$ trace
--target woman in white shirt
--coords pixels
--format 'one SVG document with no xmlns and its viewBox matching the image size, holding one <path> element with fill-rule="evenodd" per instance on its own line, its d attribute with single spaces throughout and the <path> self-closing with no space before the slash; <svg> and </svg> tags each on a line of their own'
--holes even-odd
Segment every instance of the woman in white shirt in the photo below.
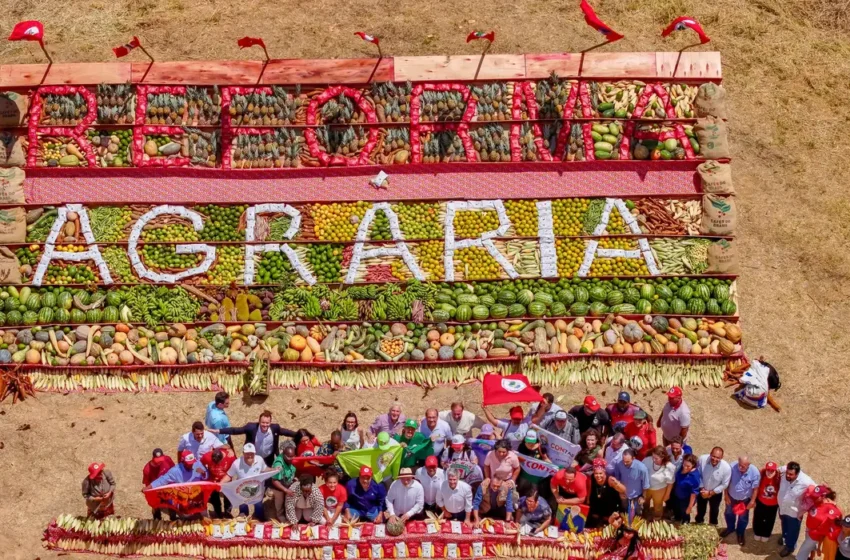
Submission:
<svg viewBox="0 0 850 560">
<path fill-rule="evenodd" d="M 657 519 L 662 518 L 664 505 L 670 496 L 675 478 L 675 466 L 666 450 L 663 446 L 656 446 L 643 461 L 650 478 L 650 487 L 644 491 L 644 509 Z"/>
<path fill-rule="evenodd" d="M 341 431 L 342 437 L 342 441 L 346 451 L 356 450 L 364 447 L 364 429 L 360 428 L 356 414 L 353 412 L 348 412 L 344 418 Z"/>
</svg>

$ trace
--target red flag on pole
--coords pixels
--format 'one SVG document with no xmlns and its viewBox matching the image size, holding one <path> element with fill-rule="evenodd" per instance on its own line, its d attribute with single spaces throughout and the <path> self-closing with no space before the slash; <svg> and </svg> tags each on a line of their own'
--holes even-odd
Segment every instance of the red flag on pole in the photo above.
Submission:
<svg viewBox="0 0 850 560">
<path fill-rule="evenodd" d="M 710 38 L 704 31 L 700 23 L 696 19 L 686 16 L 680 16 L 671 22 L 662 32 L 662 37 L 666 37 L 675 31 L 682 31 L 689 28 L 698 34 L 701 45 L 709 42 Z"/>
<path fill-rule="evenodd" d="M 32 20 L 21 22 L 14 27 L 8 39 L 10 41 L 20 41 L 22 40 L 42 42 L 44 37 L 44 29 L 43 25 L 40 21 Z"/>
<path fill-rule="evenodd" d="M 258 38 L 250 37 L 246 36 L 238 40 L 237 43 L 240 48 L 249 48 L 255 46 L 259 46 L 264 49 L 266 49 L 266 46 L 262 38 Z"/>
<path fill-rule="evenodd" d="M 164 508 L 172 510 L 182 515 L 192 515 L 206 511 L 209 498 L 211 493 L 220 489 L 220 484 L 206 481 L 185 483 L 171 484 L 143 491 L 147 503 L 154 509 Z"/>
<path fill-rule="evenodd" d="M 363 40 L 377 45 L 379 44 L 379 38 L 361 31 L 353 33 Z"/>
<path fill-rule="evenodd" d="M 491 31 L 487 33 L 480 31 L 472 31 L 467 37 L 466 42 L 468 43 L 474 40 L 485 39 L 492 43 L 495 38 L 495 32 Z"/>
<path fill-rule="evenodd" d="M 487 373 L 483 380 L 483 405 L 487 406 L 491 405 L 522 402 L 540 402 L 544 399 L 541 394 L 532 388 L 528 378 L 522 374 L 514 374 L 507 376 L 491 373 Z"/>
<path fill-rule="evenodd" d="M 134 36 L 131 41 L 122 45 L 118 47 L 113 48 L 113 52 L 118 59 L 127 55 L 136 48 L 140 47 L 140 40 Z"/>
<path fill-rule="evenodd" d="M 602 34 L 606 38 L 607 42 L 613 42 L 622 39 L 624 36 L 614 31 L 599 18 L 590 4 L 585 0 L 581 0 L 580 7 L 583 13 L 587 24 Z"/>
</svg>

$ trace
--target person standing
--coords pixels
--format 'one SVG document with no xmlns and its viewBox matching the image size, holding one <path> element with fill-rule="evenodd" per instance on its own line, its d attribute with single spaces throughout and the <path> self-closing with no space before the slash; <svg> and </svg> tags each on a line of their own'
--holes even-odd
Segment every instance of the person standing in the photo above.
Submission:
<svg viewBox="0 0 850 560">
<path fill-rule="evenodd" d="M 707 508 L 709 512 L 709 523 L 716 527 L 718 523 L 720 504 L 723 499 L 725 491 L 730 482 L 731 469 L 728 463 L 723 460 L 724 452 L 722 448 L 714 447 L 710 454 L 701 455 L 697 463 L 701 479 L 700 493 L 697 499 L 697 513 L 695 522 L 701 525 L 704 521 Z"/>
<path fill-rule="evenodd" d="M 434 455 L 434 448 L 432 440 L 421 432 L 417 431 L 418 425 L 416 421 L 412 418 L 408 418 L 404 423 L 404 427 L 401 433 L 394 436 L 393 439 L 405 448 L 400 464 L 401 468 L 414 468 L 424 463 L 425 458 Z"/>
<path fill-rule="evenodd" d="M 622 462 L 622 456 L 627 448 L 625 436 L 621 433 L 615 433 L 605 447 L 603 457 L 606 462 L 608 473 L 612 475 L 618 463 Z"/>
<path fill-rule="evenodd" d="M 466 438 L 472 437 L 472 428 L 480 429 L 485 425 L 486 421 L 478 417 L 473 413 L 465 409 L 463 402 L 458 401 L 451 404 L 450 410 L 443 411 L 439 412 L 439 418 L 447 423 L 451 430 L 453 435 L 460 435 Z"/>
<path fill-rule="evenodd" d="M 400 402 L 394 402 L 389 409 L 388 413 L 379 415 L 370 427 L 371 434 L 377 435 L 382 432 L 387 432 L 392 436 L 400 434 L 406 420 L 405 416 L 402 412 L 402 407 Z"/>
<path fill-rule="evenodd" d="M 536 430 L 531 429 L 526 432 L 525 438 L 518 448 L 517 453 L 521 462 L 524 461 L 523 456 L 528 457 L 549 463 L 551 462 L 548 453 L 548 448 L 540 443 Z M 522 468 L 517 481 L 517 489 L 520 495 L 525 496 L 529 495 L 546 477 L 531 474 Z"/>
<path fill-rule="evenodd" d="M 291 493 L 290 489 L 295 480 L 296 474 L 296 468 L 292 461 L 296 455 L 296 446 L 294 442 L 290 440 L 285 440 L 280 447 L 280 454 L 274 459 L 272 468 L 280 470 L 270 479 L 270 486 L 272 491 L 275 510 L 276 519 L 281 522 L 286 519 L 285 504 L 285 500 Z"/>
<path fill-rule="evenodd" d="M 201 464 L 206 468 L 209 474 L 209 480 L 212 482 L 220 483 L 225 477 L 236 458 L 230 448 L 224 447 L 207 452 L 200 460 Z M 209 503 L 213 506 L 215 518 L 231 518 L 231 505 L 227 497 L 219 490 L 210 493 Z"/>
<path fill-rule="evenodd" d="M 385 486 L 374 481 L 372 468 L 364 465 L 360 468 L 359 477 L 348 481 L 346 488 L 348 496 L 345 517 L 346 521 L 356 518 L 379 524 L 383 522 L 384 518 L 383 512 L 386 498 L 386 491 Z"/>
<path fill-rule="evenodd" d="M 171 484 L 178 484 L 203 481 L 208 480 L 208 472 L 204 466 L 198 463 L 195 456 L 191 451 L 187 449 L 181 452 L 179 463 L 170 469 L 164 474 L 152 482 L 146 489 L 157 488 Z"/>
<path fill-rule="evenodd" d="M 598 528 L 607 525 L 612 514 L 623 511 L 621 495 L 625 493 L 625 487 L 612 476 L 608 476 L 604 459 L 598 458 L 592 461 L 593 472 L 588 491 L 588 513 L 586 527 L 591 528 Z"/>
<path fill-rule="evenodd" d="M 291 494 L 286 497 L 285 504 L 287 522 L 294 526 L 301 522 L 305 522 L 312 525 L 318 525 L 323 523 L 325 510 L 324 505 L 324 499 L 321 491 L 315 483 L 315 478 L 309 474 L 302 474 L 290 487 Z"/>
<path fill-rule="evenodd" d="M 178 455 L 185 450 L 189 450 L 195 457 L 200 457 L 209 451 L 227 445 L 218 439 L 213 431 L 205 430 L 204 423 L 197 421 L 192 424 L 191 431 L 182 435 L 177 448 Z"/>
<path fill-rule="evenodd" d="M 364 429 L 359 426 L 357 415 L 353 412 L 349 411 L 345 416 L 341 428 L 341 435 L 346 451 L 356 450 L 364 447 L 365 443 L 365 438 Z"/>
<path fill-rule="evenodd" d="M 580 441 L 581 435 L 578 425 L 578 421 L 567 412 L 563 410 L 559 410 L 549 419 L 544 419 L 542 423 L 538 424 L 543 429 L 574 444 L 578 445 Z"/>
<path fill-rule="evenodd" d="M 422 514 L 424 506 L 424 490 L 421 484 L 414 477 L 412 468 L 401 468 L 397 477 L 391 484 L 385 500 L 388 522 L 398 519 L 404 523 L 411 519 L 420 519 L 425 518 Z"/>
<path fill-rule="evenodd" d="M 513 488 L 520 473 L 520 463 L 517 454 L 511 449 L 511 445 L 508 440 L 503 439 L 496 442 L 494 449 L 487 454 L 484 464 L 484 478 L 489 479 L 498 478 L 506 482 L 510 482 L 509 486 Z"/>
<path fill-rule="evenodd" d="M 683 459 L 686 455 L 692 454 L 692 450 L 690 446 L 684 444 L 681 436 L 674 436 L 666 448 L 671 460 L 674 464 L 677 471 L 681 466 Z"/>
<path fill-rule="evenodd" d="M 690 409 L 683 399 L 683 392 L 681 388 L 677 387 L 672 387 L 667 393 L 668 401 L 664 406 L 662 412 L 657 422 L 657 427 L 661 429 L 664 445 L 669 445 L 673 438 L 677 436 L 681 436 L 683 443 L 687 440 L 691 419 Z"/>
<path fill-rule="evenodd" d="M 778 469 L 781 476 L 778 498 L 780 519 L 782 535 L 780 544 L 784 546 L 778 555 L 786 557 L 792 554 L 796 548 L 799 536 L 803 512 L 800 511 L 801 503 L 804 492 L 810 486 L 814 486 L 814 480 L 803 472 L 799 463 L 793 461 Z"/>
<path fill-rule="evenodd" d="M 642 460 L 649 474 L 650 484 L 644 495 L 646 509 L 650 509 L 654 519 L 662 519 L 665 503 L 669 500 L 675 478 L 676 469 L 667 452 L 663 446 L 656 446 L 651 452 L 649 456 Z"/>
<path fill-rule="evenodd" d="M 168 456 L 163 453 L 162 449 L 158 448 L 153 450 L 151 461 L 145 464 L 143 471 L 143 479 L 142 483 L 143 489 L 151 484 L 155 480 L 164 474 L 174 466 L 173 460 Z M 162 508 L 156 508 L 152 510 L 153 519 L 161 520 L 163 511 L 165 511 L 171 520 L 170 510 Z"/>
<path fill-rule="evenodd" d="M 807 512 L 806 521 L 806 537 L 795 558 L 797 560 L 808 560 L 811 554 L 817 551 L 826 552 L 827 546 L 825 542 L 828 539 L 837 540 L 840 530 L 840 525 L 843 515 L 835 502 L 836 494 L 826 484 L 807 489 L 806 495 L 812 506 Z"/>
<path fill-rule="evenodd" d="M 683 458 L 681 468 L 677 471 L 671 500 L 674 514 L 675 521 L 686 524 L 691 522 L 691 514 L 701 487 L 701 477 L 698 468 L 698 458 L 692 454 L 688 454 Z"/>
<path fill-rule="evenodd" d="M 416 471 L 415 478 L 423 488 L 423 510 L 435 513 L 439 513 L 440 509 L 436 504 L 437 494 L 445 481 L 445 471 L 439 467 L 438 460 L 434 455 L 425 459 L 425 467 L 421 467 Z"/>
<path fill-rule="evenodd" d="M 270 470 L 263 461 L 258 459 L 255 446 L 250 443 L 243 445 L 243 455 L 237 460 L 232 463 L 225 476 L 222 482 L 227 482 L 241 480 L 258 475 L 267 470 Z M 254 505 L 254 517 L 260 521 L 265 521 L 264 505 L 262 499 Z M 239 513 L 244 516 L 249 516 L 249 504 L 243 504 L 239 506 Z"/>
<path fill-rule="evenodd" d="M 760 479 L 760 471 L 752 464 L 747 456 L 740 456 L 736 462 L 730 465 L 730 482 L 724 493 L 726 506 L 725 513 L 726 529 L 721 535 L 722 539 L 734 532 L 737 536 L 737 541 L 740 546 L 745 546 L 745 532 L 749 522 L 750 510 L 755 508 Z"/>
<path fill-rule="evenodd" d="M 630 394 L 626 391 L 621 391 L 618 395 L 617 401 L 613 403 L 608 404 L 605 409 L 609 417 L 611 425 L 613 431 L 621 431 L 634 419 L 635 413 L 641 409 L 638 405 L 632 404 Z"/>
<path fill-rule="evenodd" d="M 656 447 L 657 443 L 656 429 L 652 424 L 646 412 L 642 410 L 638 410 L 634 415 L 633 421 L 626 425 L 623 431 L 624 435 L 629 442 L 631 447 L 635 452 L 636 458 L 641 461 Z"/>
<path fill-rule="evenodd" d="M 768 542 L 770 536 L 775 523 L 778 510 L 778 493 L 780 485 L 780 476 L 775 462 L 768 462 L 760 474 L 760 480 L 753 517 L 753 531 L 755 540 L 761 542 Z"/>
<path fill-rule="evenodd" d="M 484 406 L 483 411 L 488 421 L 502 431 L 502 438 L 508 440 L 515 449 L 524 438 L 529 428 L 529 424 L 524 421 L 524 415 L 522 407 L 518 406 L 514 406 L 509 411 L 509 419 L 498 419 Z"/>
<path fill-rule="evenodd" d="M 228 428 L 231 426 L 229 418 L 226 411 L 230 404 L 230 398 L 228 393 L 224 391 L 219 391 L 215 396 L 213 401 L 208 404 L 205 415 L 204 424 L 209 428 L 218 430 L 224 428 Z M 228 440 L 228 436 L 222 434 L 217 437 L 222 443 L 233 444 Z"/>
<path fill-rule="evenodd" d="M 324 523 L 330 527 L 341 525 L 343 512 L 347 501 L 347 492 L 344 485 L 340 484 L 339 479 L 339 475 L 336 471 L 330 470 L 324 475 L 325 482 L 320 488 L 324 502 Z"/>
<path fill-rule="evenodd" d="M 88 468 L 88 476 L 82 481 L 82 495 L 86 502 L 87 510 L 87 516 L 96 519 L 101 519 L 114 514 L 114 494 L 116 487 L 115 479 L 110 471 L 105 469 L 104 463 L 91 463 Z"/>
<path fill-rule="evenodd" d="M 575 459 L 583 468 L 592 464 L 598 458 L 604 460 L 604 455 L 603 448 L 601 444 L 601 436 L 599 432 L 593 428 L 582 434 L 581 450 Z"/>
<path fill-rule="evenodd" d="M 559 411 L 564 411 L 557 403 L 556 405 L 554 395 L 550 393 L 545 393 L 542 395 L 543 399 L 540 403 L 532 403 L 524 420 L 528 425 L 535 424 L 542 427 L 542 423 L 551 421 Z"/>
<path fill-rule="evenodd" d="M 583 405 L 576 405 L 569 410 L 569 414 L 573 416 L 577 421 L 580 433 L 583 433 L 592 428 L 598 430 L 603 438 L 610 432 L 611 428 L 610 423 L 610 419 L 606 411 L 601 408 L 596 398 L 591 395 L 587 395 L 584 400 Z"/>
<path fill-rule="evenodd" d="M 438 410 L 435 408 L 430 408 L 426 410 L 425 417 L 421 422 L 418 431 L 431 440 L 433 447 L 433 455 L 439 456 L 448 445 L 452 438 L 453 434 L 452 430 L 448 423 L 440 419 Z"/>
<path fill-rule="evenodd" d="M 623 508 L 629 519 L 642 514 L 644 502 L 644 492 L 650 488 L 649 474 L 646 467 L 642 462 L 635 460 L 635 452 L 631 449 L 626 449 L 622 455 L 622 461 L 615 466 L 613 476 L 624 485 L 626 491 L 623 500 Z"/>
<path fill-rule="evenodd" d="M 224 428 L 220 430 L 210 430 L 214 433 L 230 435 L 244 435 L 246 444 L 253 444 L 257 455 L 262 458 L 267 466 L 272 466 L 275 458 L 275 452 L 279 447 L 279 436 L 283 435 L 290 438 L 296 438 L 299 433 L 283 428 L 280 424 L 272 423 L 272 411 L 264 410 L 259 417 L 258 422 L 251 422 L 239 427 Z"/>
<path fill-rule="evenodd" d="M 491 424 L 487 423 L 482 426 L 478 435 L 475 439 L 481 440 L 485 440 L 493 442 L 497 439 L 494 426 Z M 479 466 L 483 466 L 490 451 L 479 446 L 473 446 L 473 451 L 477 457 Z"/>
<path fill-rule="evenodd" d="M 464 482 L 459 480 L 457 472 L 451 471 L 446 474 L 446 479 L 437 495 L 436 503 L 441 508 L 442 514 L 446 520 L 454 520 L 463 521 L 467 526 L 471 526 L 471 520 L 473 496 L 472 491 L 470 486 Z"/>
</svg>

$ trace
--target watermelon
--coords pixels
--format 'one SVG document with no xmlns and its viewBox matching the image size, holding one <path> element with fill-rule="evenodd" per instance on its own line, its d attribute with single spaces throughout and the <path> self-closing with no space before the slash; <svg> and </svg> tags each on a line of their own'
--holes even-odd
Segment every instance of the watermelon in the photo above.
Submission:
<svg viewBox="0 0 850 560">
<path fill-rule="evenodd" d="M 706 308 L 706 313 L 710 315 L 721 315 L 721 310 L 719 302 L 715 298 L 711 298 L 707 301 Z"/>
<path fill-rule="evenodd" d="M 86 314 L 86 321 L 92 323 L 100 323 L 102 319 L 103 311 L 99 309 L 90 309 Z"/>
<path fill-rule="evenodd" d="M 669 301 L 673 299 L 673 294 L 671 289 L 667 285 L 661 284 L 656 287 L 656 294 L 662 299 Z"/>
<path fill-rule="evenodd" d="M 54 310 L 54 321 L 59 324 L 66 324 L 70 322 L 70 312 L 63 308 L 59 308 Z"/>
<path fill-rule="evenodd" d="M 542 303 L 546 306 L 551 305 L 554 301 L 552 295 L 547 292 L 539 291 L 534 293 L 533 301 Z"/>
<path fill-rule="evenodd" d="M 717 299 L 719 303 L 725 301 L 729 299 L 729 287 L 723 284 L 719 284 L 714 287 L 713 292 L 716 300 Z"/>
<path fill-rule="evenodd" d="M 109 306 L 103 310 L 102 321 L 106 323 L 114 323 L 118 322 L 119 318 L 119 313 L 118 308 L 113 306 Z"/>
<path fill-rule="evenodd" d="M 91 295 L 85 289 L 80 289 L 75 292 L 74 296 L 79 300 L 82 305 L 88 305 L 91 301 Z"/>
<path fill-rule="evenodd" d="M 642 314 L 648 314 L 652 312 L 652 305 L 650 301 L 645 299 L 640 299 L 635 305 L 637 313 Z"/>
<path fill-rule="evenodd" d="M 4 312 L 0 312 L 0 326 L 2 326 L 6 324 L 6 315 Z"/>
<path fill-rule="evenodd" d="M 490 307 L 496 303 L 496 301 L 494 297 L 490 295 L 484 295 L 479 297 L 479 304 L 484 305 L 488 307 Z"/>
<path fill-rule="evenodd" d="M 517 298 L 514 292 L 506 289 L 499 292 L 498 297 L 499 303 L 506 305 L 510 305 L 516 302 Z"/>
<path fill-rule="evenodd" d="M 695 315 L 701 315 L 705 313 L 705 302 L 701 299 L 697 298 L 693 298 L 688 301 L 688 307 L 690 314 Z"/>
<path fill-rule="evenodd" d="M 71 323 L 78 324 L 84 323 L 86 320 L 86 313 L 78 309 L 71 310 L 70 321 Z"/>
<path fill-rule="evenodd" d="M 642 284 L 640 288 L 640 294 L 642 299 L 651 300 L 655 294 L 655 287 L 650 284 Z"/>
<path fill-rule="evenodd" d="M 57 305 L 62 308 L 66 310 L 70 310 L 73 306 L 73 302 L 71 293 L 67 291 L 62 291 L 59 295 L 57 299 Z"/>
<path fill-rule="evenodd" d="M 534 301 L 529 304 L 528 309 L 529 315 L 533 317 L 541 317 L 545 314 L 547 309 L 546 305 L 541 302 Z"/>
<path fill-rule="evenodd" d="M 434 309 L 431 313 L 432 317 L 434 321 L 443 322 L 449 321 L 451 318 L 449 312 L 443 309 Z M 59 320 L 57 315 L 57 321 Z"/>
<path fill-rule="evenodd" d="M 554 302 L 550 307 L 550 316 L 556 317 L 565 316 L 567 311 L 565 304 L 558 302 Z"/>
<path fill-rule="evenodd" d="M 508 316 L 512 318 L 521 317 L 525 316 L 526 312 L 526 307 L 520 303 L 516 303 L 509 306 L 508 311 Z"/>
<path fill-rule="evenodd" d="M 692 298 L 694 290 L 690 286 L 686 284 L 680 288 L 677 293 L 678 297 L 683 300 L 686 301 Z"/>
<path fill-rule="evenodd" d="M 57 303 L 57 298 L 55 294 L 51 292 L 46 292 L 48 293 L 43 294 L 41 303 L 42 307 L 46 307 L 51 308 L 56 307 Z"/>
<path fill-rule="evenodd" d="M 111 290 L 106 295 L 106 304 L 109 306 L 113 306 L 117 307 L 121 305 L 122 301 L 122 297 L 120 295 L 117 290 Z"/>
<path fill-rule="evenodd" d="M 490 311 L 488 307 L 484 305 L 477 305 L 472 308 L 472 315 L 473 319 L 477 321 L 481 321 L 489 318 Z"/>
<path fill-rule="evenodd" d="M 27 299 L 25 303 L 27 310 L 34 311 L 38 311 L 41 307 L 41 299 L 38 294 L 32 293 Z"/>
<path fill-rule="evenodd" d="M 525 306 L 531 303 L 534 299 L 534 294 L 529 290 L 525 289 L 521 290 L 517 296 L 517 302 Z"/>
<path fill-rule="evenodd" d="M 52 322 L 54 313 L 52 308 L 48 307 L 43 307 L 38 313 L 37 322 L 40 324 L 48 324 Z"/>
<path fill-rule="evenodd" d="M 736 304 L 729 298 L 721 303 L 721 309 L 722 315 L 732 316 L 736 314 L 737 308 Z"/>
<path fill-rule="evenodd" d="M 605 302 L 607 295 L 607 293 L 604 287 L 597 285 L 592 287 L 589 291 L 589 297 L 591 302 Z"/>
<path fill-rule="evenodd" d="M 695 292 L 695 297 L 703 300 L 708 301 L 711 297 L 711 289 L 707 284 L 701 283 L 696 286 Z"/>
<path fill-rule="evenodd" d="M 666 300 L 660 298 L 652 302 L 652 312 L 661 314 L 669 312 L 669 305 Z"/>
<path fill-rule="evenodd" d="M 685 301 L 677 297 L 671 301 L 670 305 L 670 309 L 672 313 L 680 315 L 682 314 L 686 314 L 687 310 L 687 305 Z"/>
<path fill-rule="evenodd" d="M 472 315 L 472 309 L 469 305 L 461 304 L 457 308 L 454 316 L 456 320 L 462 322 L 469 321 Z"/>
<path fill-rule="evenodd" d="M 458 305 L 466 305 L 470 306 L 475 305 L 479 303 L 479 299 L 476 295 L 468 293 L 464 293 L 457 296 L 456 300 Z"/>
<path fill-rule="evenodd" d="M 508 308 L 505 304 L 498 303 L 491 306 L 489 310 L 489 314 L 491 318 L 496 319 L 503 319 L 507 317 L 508 313 Z"/>
<path fill-rule="evenodd" d="M 635 305 L 641 298 L 640 291 L 634 287 L 630 287 L 625 290 L 624 295 L 624 302 Z"/>
<path fill-rule="evenodd" d="M 578 317 L 579 316 L 583 316 L 587 315 L 589 311 L 589 307 L 586 303 L 580 302 L 574 302 L 569 309 L 570 315 Z"/>
<path fill-rule="evenodd" d="M 18 309 L 21 305 L 19 298 L 15 297 L 10 297 L 5 300 L 4 307 L 4 311 L 9 312 Z"/>
<path fill-rule="evenodd" d="M 13 309 L 15 310 L 8 311 L 6 315 L 6 324 L 13 326 L 20 325 L 23 320 L 22 314 L 17 309 Z"/>
<path fill-rule="evenodd" d="M 29 310 L 23 314 L 22 318 L 24 325 L 35 325 L 38 321 L 38 315 L 35 311 Z"/>
<path fill-rule="evenodd" d="M 589 308 L 589 312 L 591 316 L 602 316 L 608 312 L 608 306 L 601 302 L 592 302 Z"/>
<path fill-rule="evenodd" d="M 624 296 L 622 292 L 618 290 L 613 290 L 607 294 L 606 303 L 610 306 L 615 306 L 620 304 L 624 302 Z"/>
<path fill-rule="evenodd" d="M 621 304 L 612 306 L 610 310 L 612 313 L 625 314 L 633 314 L 636 312 L 636 308 L 634 305 L 627 303 L 623 303 Z"/>
<path fill-rule="evenodd" d="M 582 303 L 586 303 L 589 299 L 589 292 L 583 286 L 579 286 L 574 289 L 575 302 Z"/>
<path fill-rule="evenodd" d="M 441 304 L 450 304 L 455 305 L 455 299 L 453 294 L 442 292 L 440 292 L 435 295 L 435 302 Z M 106 298 L 109 299 L 109 294 Z"/>
</svg>

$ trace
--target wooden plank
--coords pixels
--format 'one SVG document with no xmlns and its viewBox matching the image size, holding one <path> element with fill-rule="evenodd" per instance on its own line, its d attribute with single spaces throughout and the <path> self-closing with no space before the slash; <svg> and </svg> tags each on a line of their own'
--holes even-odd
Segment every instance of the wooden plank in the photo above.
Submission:
<svg viewBox="0 0 850 560">
<path fill-rule="evenodd" d="M 574 76 L 578 74 L 580 59 L 580 55 L 572 53 L 548 53 L 546 54 L 529 54 L 525 55 L 526 63 L 526 78 L 531 79 L 540 79 L 548 77 L 553 71 L 560 76 Z"/>
<path fill-rule="evenodd" d="M 444 81 L 473 80 L 481 55 L 457 55 L 453 56 L 440 56 L 395 57 L 395 80 L 400 81 Z M 526 76 L 525 55 L 490 54 L 485 57 L 477 79 L 481 80 L 508 79 L 522 79 Z"/>
<path fill-rule="evenodd" d="M 253 85 L 257 83 L 262 69 L 263 61 L 248 60 L 244 61 L 189 61 L 167 62 L 132 62 L 132 77 L 134 83 L 157 84 L 202 85 Z"/>
<path fill-rule="evenodd" d="M 722 79 L 721 62 L 720 52 L 712 52 L 684 51 L 677 67 L 676 60 L 679 54 L 678 52 L 656 52 L 656 72 L 659 77 L 671 77 L 675 67 L 677 78 L 697 78 Z"/>
<path fill-rule="evenodd" d="M 394 58 L 362 58 L 360 59 L 320 59 L 316 60 L 302 59 L 289 59 L 271 60 L 263 76 L 263 84 L 363 84 L 372 81 L 390 81 L 394 79 Z"/>
<path fill-rule="evenodd" d="M 48 68 L 48 64 L 30 64 L 4 65 L 0 66 L 0 87 L 35 87 L 41 85 L 93 85 L 101 83 L 127 83 L 130 79 L 130 64 L 126 63 L 56 63 Z"/>
<path fill-rule="evenodd" d="M 589 52 L 585 54 L 581 77 L 620 77 L 624 78 L 635 77 L 656 77 L 656 64 L 655 53 L 650 52 L 644 53 L 623 53 Z"/>
</svg>

